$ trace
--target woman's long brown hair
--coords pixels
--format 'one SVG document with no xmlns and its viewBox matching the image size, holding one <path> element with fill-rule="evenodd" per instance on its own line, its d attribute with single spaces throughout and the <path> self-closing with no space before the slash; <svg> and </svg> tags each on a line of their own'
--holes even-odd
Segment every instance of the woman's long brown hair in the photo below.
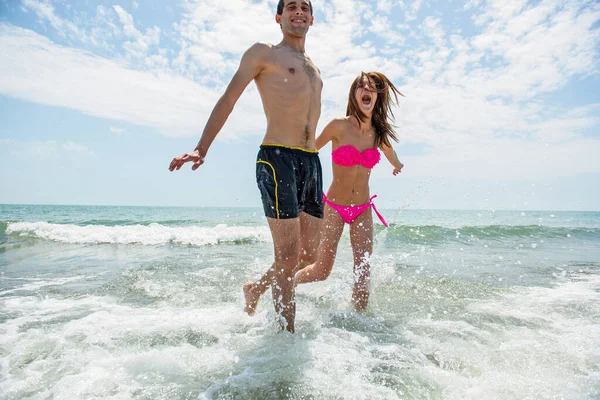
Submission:
<svg viewBox="0 0 600 400">
<path fill-rule="evenodd" d="M 390 122 L 394 122 L 394 115 L 391 107 L 398 104 L 398 95 L 403 96 L 388 78 L 383 74 L 379 72 L 361 72 L 361 75 L 355 79 L 350 88 L 346 116 L 353 116 L 357 118 L 360 124 L 365 121 L 366 116 L 361 110 L 355 97 L 356 88 L 363 82 L 363 78 L 366 77 L 374 82 L 378 96 L 373 110 L 372 119 L 372 124 L 376 132 L 375 144 L 377 148 L 384 145 L 391 147 L 390 138 L 398 143 L 398 138 Z"/>
</svg>

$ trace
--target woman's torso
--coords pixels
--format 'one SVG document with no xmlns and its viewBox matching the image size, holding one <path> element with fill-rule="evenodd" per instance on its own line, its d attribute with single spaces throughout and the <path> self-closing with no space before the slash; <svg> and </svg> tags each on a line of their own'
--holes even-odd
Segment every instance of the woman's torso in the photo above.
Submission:
<svg viewBox="0 0 600 400">
<path fill-rule="evenodd" d="M 348 117 L 343 122 L 337 138 L 332 141 L 332 157 L 333 179 L 327 194 L 327 198 L 334 203 L 342 205 L 357 205 L 369 202 L 370 195 L 369 180 L 374 159 L 379 150 L 374 150 L 376 134 L 373 128 L 369 133 L 360 133 L 357 120 L 352 117 Z M 348 164 L 348 159 L 356 159 L 357 156 L 361 162 L 354 165 L 340 165 L 335 162 L 336 158 L 344 164 Z M 339 158 L 333 155 L 337 150 Z"/>
</svg>

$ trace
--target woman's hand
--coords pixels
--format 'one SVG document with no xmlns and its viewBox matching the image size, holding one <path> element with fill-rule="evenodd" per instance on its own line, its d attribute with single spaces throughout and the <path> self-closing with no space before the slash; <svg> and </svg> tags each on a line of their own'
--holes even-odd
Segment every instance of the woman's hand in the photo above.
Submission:
<svg viewBox="0 0 600 400">
<path fill-rule="evenodd" d="M 402 169 L 404 166 L 405 165 L 401 163 L 400 162 L 398 167 L 394 168 L 393 173 L 394 177 L 395 176 L 400 173 Z"/>
</svg>

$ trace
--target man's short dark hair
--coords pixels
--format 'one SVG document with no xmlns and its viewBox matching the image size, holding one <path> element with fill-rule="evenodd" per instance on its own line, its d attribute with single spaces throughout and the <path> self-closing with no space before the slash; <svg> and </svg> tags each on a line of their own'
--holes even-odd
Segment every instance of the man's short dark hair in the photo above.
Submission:
<svg viewBox="0 0 600 400">
<path fill-rule="evenodd" d="M 284 4 L 284 0 L 279 0 L 277 7 L 277 15 L 282 15 L 283 11 Z M 309 0 L 308 1 L 310 7 L 311 15 L 313 15 L 313 11 L 312 2 L 313 1 Z M 299 0 L 301 1 L 303 0 Z"/>
</svg>

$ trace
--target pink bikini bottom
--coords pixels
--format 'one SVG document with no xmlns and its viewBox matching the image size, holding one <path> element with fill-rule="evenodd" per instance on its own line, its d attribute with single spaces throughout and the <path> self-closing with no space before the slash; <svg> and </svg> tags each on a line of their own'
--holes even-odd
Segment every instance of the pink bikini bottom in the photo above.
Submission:
<svg viewBox="0 0 600 400">
<path fill-rule="evenodd" d="M 323 202 L 327 204 L 337 212 L 344 222 L 350 224 L 360 215 L 366 210 L 370 207 L 375 211 L 380 220 L 386 228 L 389 226 L 382 216 L 378 211 L 372 201 L 378 195 L 373 195 L 370 199 L 368 203 L 363 204 L 354 206 L 339 205 L 327 200 L 325 193 L 323 193 Z"/>
</svg>

